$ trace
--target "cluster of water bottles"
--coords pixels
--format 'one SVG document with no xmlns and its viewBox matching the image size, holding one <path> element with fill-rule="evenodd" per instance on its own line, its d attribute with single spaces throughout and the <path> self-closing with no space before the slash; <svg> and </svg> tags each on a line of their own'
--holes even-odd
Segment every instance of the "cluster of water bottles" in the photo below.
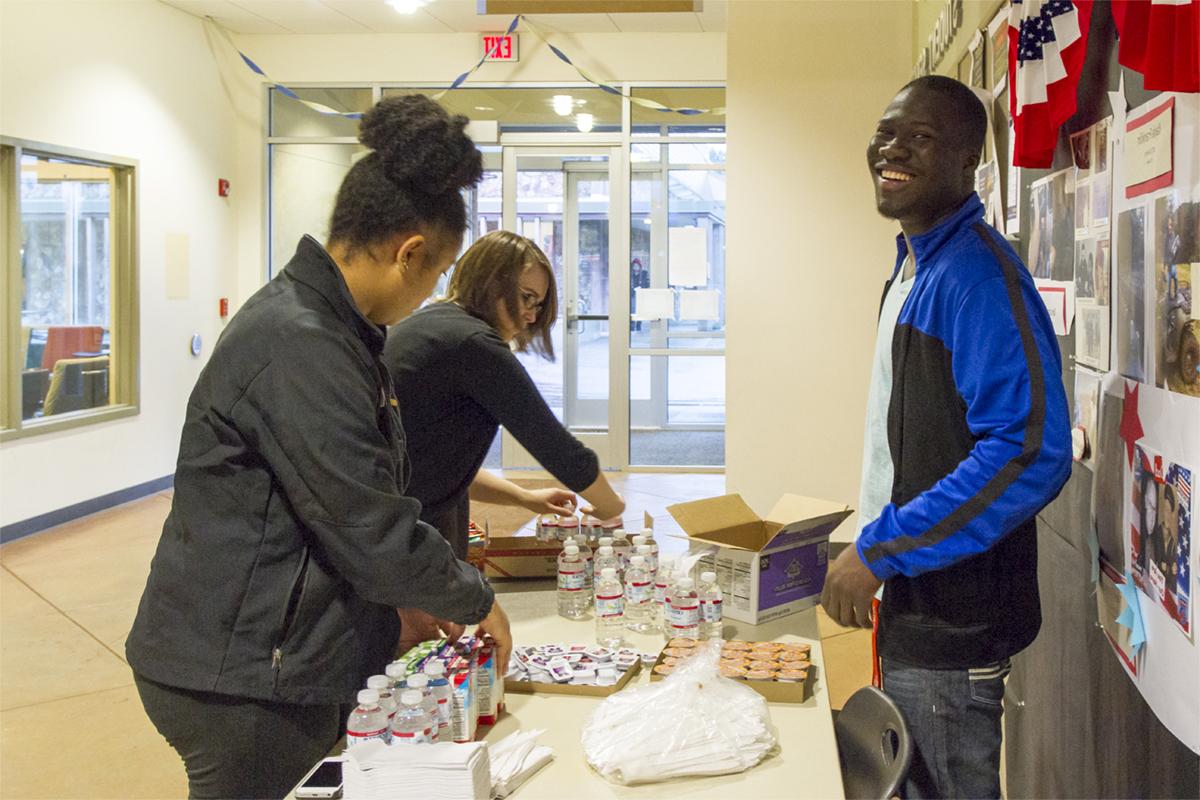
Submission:
<svg viewBox="0 0 1200 800">
<path fill-rule="evenodd" d="M 389 665 L 386 675 L 376 675 L 368 679 L 366 688 L 358 693 L 356 707 L 347 719 L 346 740 L 348 749 L 374 739 L 389 744 L 407 745 L 450 741 L 451 707 L 452 688 L 446 675 L 444 663 L 429 662 L 422 672 L 404 676 L 405 666 L 398 664 Z"/>
<path fill-rule="evenodd" d="M 601 536 L 595 554 L 584 537 L 568 536 L 558 560 L 558 613 L 567 619 L 583 619 L 594 609 L 598 644 L 607 647 L 621 647 L 626 630 L 643 634 L 661 630 L 665 638 L 720 639 L 722 626 L 722 594 L 713 572 L 701 572 L 699 585 L 685 572 L 676 570 L 674 563 L 661 559 L 651 530 L 647 528 L 630 540 L 625 530 L 617 529 L 611 537 Z"/>
</svg>

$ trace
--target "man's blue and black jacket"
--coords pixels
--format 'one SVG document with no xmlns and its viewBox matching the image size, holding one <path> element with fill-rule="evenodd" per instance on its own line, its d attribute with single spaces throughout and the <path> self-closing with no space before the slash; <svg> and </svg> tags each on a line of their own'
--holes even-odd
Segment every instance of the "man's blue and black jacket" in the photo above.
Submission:
<svg viewBox="0 0 1200 800">
<path fill-rule="evenodd" d="M 880 656 L 927 668 L 981 667 L 1002 660 L 1032 643 L 1040 627 L 1035 514 L 1057 495 L 1070 473 L 1071 453 L 1068 408 L 1062 381 L 1060 353 L 1050 320 L 1029 273 L 1007 242 L 983 220 L 983 205 L 973 193 L 956 213 L 926 233 L 910 238 L 916 262 L 915 282 L 898 318 L 892 349 L 893 380 L 887 432 L 895 474 L 891 501 L 878 519 L 865 527 L 857 543 L 858 553 L 876 576 L 886 581 L 880 615 Z M 893 280 L 908 253 L 901 235 Z"/>
</svg>

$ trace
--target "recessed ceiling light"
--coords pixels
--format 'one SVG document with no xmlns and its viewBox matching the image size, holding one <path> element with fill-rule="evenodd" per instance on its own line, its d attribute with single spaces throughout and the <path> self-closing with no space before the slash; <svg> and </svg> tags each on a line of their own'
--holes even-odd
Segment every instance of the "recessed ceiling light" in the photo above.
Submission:
<svg viewBox="0 0 1200 800">
<path fill-rule="evenodd" d="M 430 2 L 430 0 L 385 0 L 386 3 L 399 13 L 404 14 L 411 15 Z"/>
<path fill-rule="evenodd" d="M 569 116 L 573 110 L 575 101 L 571 95 L 559 94 L 552 97 L 552 105 L 555 112 L 561 116 Z"/>
</svg>

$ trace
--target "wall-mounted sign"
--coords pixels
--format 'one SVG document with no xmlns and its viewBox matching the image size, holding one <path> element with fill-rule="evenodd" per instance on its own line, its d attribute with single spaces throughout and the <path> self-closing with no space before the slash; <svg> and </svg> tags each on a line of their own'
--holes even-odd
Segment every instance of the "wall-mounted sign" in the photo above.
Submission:
<svg viewBox="0 0 1200 800">
<path fill-rule="evenodd" d="M 486 62 L 519 62 L 518 38 L 516 34 L 490 34 L 484 33 L 482 37 L 483 50 Z"/>
<path fill-rule="evenodd" d="M 914 68 L 914 75 L 918 77 L 932 72 L 937 69 L 950 46 L 963 21 L 963 0 L 945 0 L 944 7 L 939 15 L 927 44 L 920 53 Z"/>
</svg>

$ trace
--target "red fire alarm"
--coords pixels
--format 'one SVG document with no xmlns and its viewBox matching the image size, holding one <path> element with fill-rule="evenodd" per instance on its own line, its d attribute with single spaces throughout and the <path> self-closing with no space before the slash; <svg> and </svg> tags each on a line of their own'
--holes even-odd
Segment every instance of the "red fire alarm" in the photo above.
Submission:
<svg viewBox="0 0 1200 800">
<path fill-rule="evenodd" d="M 230 182 L 225 179 L 218 179 L 218 195 L 221 197 L 228 197 L 230 193 Z"/>
<path fill-rule="evenodd" d="M 219 316 L 223 319 L 227 317 L 229 312 L 229 302 L 227 298 L 219 298 Z"/>
</svg>

